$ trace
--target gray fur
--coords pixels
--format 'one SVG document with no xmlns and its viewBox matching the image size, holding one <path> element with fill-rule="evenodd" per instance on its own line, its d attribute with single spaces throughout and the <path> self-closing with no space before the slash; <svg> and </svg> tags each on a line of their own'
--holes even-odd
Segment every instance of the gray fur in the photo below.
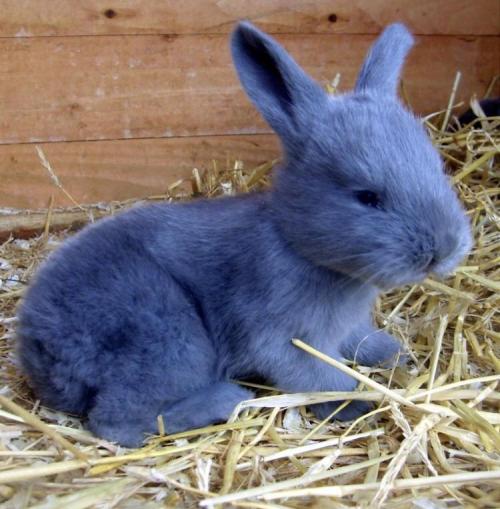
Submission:
<svg viewBox="0 0 500 509">
<path fill-rule="evenodd" d="M 400 74 L 406 57 L 414 42 L 413 38 L 404 25 L 396 23 L 387 27 L 383 33 L 374 44 L 367 56 L 361 70 L 354 89 L 359 92 L 368 91 L 389 95 L 396 95 Z"/>
<path fill-rule="evenodd" d="M 67 241 L 39 270 L 20 308 L 19 353 L 23 368 L 44 405 L 88 416 L 89 427 L 98 435 L 133 447 L 156 428 L 156 416 L 162 413 L 168 433 L 225 420 L 239 401 L 252 397 L 251 392 L 229 381 L 257 375 L 285 391 L 354 390 L 357 381 L 292 346 L 290 339 L 297 336 L 336 359 L 351 358 L 368 365 L 393 361 L 403 348 L 394 338 L 373 328 L 370 314 L 374 299 L 381 290 L 422 280 L 429 272 L 444 274 L 452 270 L 472 246 L 468 220 L 442 169 L 442 164 L 418 119 L 402 107 L 393 91 L 411 38 L 402 25 L 389 27 L 372 49 L 354 92 L 337 98 L 326 95 L 274 40 L 247 23 L 239 24 L 232 38 L 234 63 L 250 97 L 283 140 L 286 161 L 276 173 L 273 190 L 244 196 L 137 208 L 94 224 Z M 369 409 L 364 402 L 352 402 L 337 417 L 349 420 Z M 331 414 L 337 403 L 326 403 L 312 408 L 320 418 Z"/>
</svg>

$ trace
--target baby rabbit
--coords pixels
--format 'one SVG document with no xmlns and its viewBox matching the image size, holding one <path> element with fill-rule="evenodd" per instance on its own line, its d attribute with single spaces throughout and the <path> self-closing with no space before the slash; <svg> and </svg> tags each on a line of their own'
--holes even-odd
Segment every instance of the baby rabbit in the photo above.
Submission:
<svg viewBox="0 0 500 509">
<path fill-rule="evenodd" d="M 90 226 L 69 240 L 40 268 L 20 308 L 18 333 L 20 362 L 41 402 L 56 409 L 87 416 L 89 429 L 99 436 L 127 446 L 139 446 L 145 434 L 157 431 L 157 416 L 162 415 L 167 432 L 172 433 L 226 420 L 237 403 L 253 396 L 250 391 L 231 381 L 255 375 L 285 391 L 352 391 L 357 381 L 291 345 L 291 338 L 298 337 L 336 359 L 350 358 L 367 365 L 391 362 L 403 347 L 387 333 L 374 328 L 370 317 L 372 304 L 379 291 L 423 280 L 429 273 L 448 274 L 472 247 L 469 222 L 443 171 L 442 163 L 420 122 L 397 100 L 398 77 L 413 40 L 406 28 L 399 24 L 390 25 L 371 48 L 352 92 L 336 98 L 329 95 L 299 67 L 279 44 L 247 22 L 241 22 L 233 33 L 231 44 L 234 62 L 243 86 L 260 112 L 281 138 L 286 159 L 275 175 L 273 190 L 243 196 L 140 207 Z M 336 418 L 349 420 L 367 411 L 366 402 L 353 401 Z M 311 408 L 320 419 L 330 414 L 339 403 L 323 403 Z"/>
</svg>

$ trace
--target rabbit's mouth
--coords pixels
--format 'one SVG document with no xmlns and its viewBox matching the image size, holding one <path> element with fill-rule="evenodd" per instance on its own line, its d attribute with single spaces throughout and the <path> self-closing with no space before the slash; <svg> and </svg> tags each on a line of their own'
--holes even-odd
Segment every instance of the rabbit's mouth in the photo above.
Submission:
<svg viewBox="0 0 500 509">
<path fill-rule="evenodd" d="M 454 266 L 441 268 L 439 265 L 429 270 L 423 270 L 413 274 L 397 277 L 399 276 L 373 280 L 373 284 L 382 291 L 386 292 L 398 288 L 408 285 L 412 285 L 422 283 L 425 279 L 430 278 L 436 280 L 443 280 L 454 274 Z"/>
<path fill-rule="evenodd" d="M 387 281 L 381 281 L 376 284 L 380 291 L 386 292 L 403 287 L 409 285 L 416 284 L 424 280 L 425 276 L 424 277 L 414 278 L 398 278 L 397 280 Z"/>
</svg>

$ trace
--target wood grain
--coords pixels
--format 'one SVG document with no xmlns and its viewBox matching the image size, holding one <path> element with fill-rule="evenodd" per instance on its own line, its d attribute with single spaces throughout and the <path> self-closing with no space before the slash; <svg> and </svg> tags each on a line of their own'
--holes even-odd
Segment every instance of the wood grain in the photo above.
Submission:
<svg viewBox="0 0 500 509">
<path fill-rule="evenodd" d="M 420 37 L 405 69 L 404 82 L 409 101 L 418 113 L 429 113 L 445 106 L 457 69 L 464 74 L 457 100 L 466 100 L 474 93 L 481 97 L 492 77 L 500 72 L 500 1 L 496 0 L 311 0 L 94 0 L 0 0 L 0 207 L 44 207 L 52 193 L 58 206 L 68 204 L 51 182 L 36 155 L 34 143 L 40 143 L 66 188 L 81 203 L 124 199 L 158 193 L 178 178 L 189 176 L 193 167 L 239 158 L 252 165 L 274 158 L 279 153 L 278 143 L 242 91 L 231 65 L 227 36 L 237 19 L 248 18 L 277 37 L 302 65 L 324 85 L 338 72 L 342 73 L 341 89 L 350 89 L 368 46 L 387 23 L 403 20 Z"/>
<path fill-rule="evenodd" d="M 194 167 L 201 170 L 214 161 L 225 168 L 236 159 L 241 159 L 248 168 L 276 158 L 280 153 L 277 139 L 271 135 L 255 135 L 251 136 L 226 136 L 140 140 L 58 143 L 40 145 L 66 190 L 80 203 L 93 203 L 101 201 L 121 200 L 163 193 L 169 185 L 181 178 L 189 178 Z M 56 206 L 72 205 L 52 182 L 46 170 L 42 167 L 33 144 L 0 146 L 0 207 L 32 208 L 46 207 L 50 196 L 54 195 Z"/>
<path fill-rule="evenodd" d="M 496 0 L 323 0 L 160 0 L 84 0 L 0 0 L 0 36 L 44 36 L 128 34 L 160 34 L 228 33 L 236 20 L 246 18 L 256 22 L 270 33 L 337 33 L 376 34 L 387 24 L 396 21 L 405 22 L 416 34 L 479 35 L 500 34 L 500 2 Z"/>
<path fill-rule="evenodd" d="M 167 137 L 266 133 L 270 131 L 243 93 L 231 64 L 226 35 L 206 35 L 202 36 L 119 36 L 0 39 L 0 144 L 10 143 Z M 456 71 L 461 70 L 464 76 L 458 98 L 468 98 L 474 93 L 481 96 L 499 65 L 499 37 L 468 37 L 422 36 L 410 57 L 404 75 L 405 85 L 414 108 L 421 113 L 434 111 L 445 106 Z M 343 89 L 351 87 L 366 50 L 375 37 L 364 35 L 310 35 L 279 35 L 279 40 L 315 78 L 324 83 L 340 71 Z"/>
</svg>

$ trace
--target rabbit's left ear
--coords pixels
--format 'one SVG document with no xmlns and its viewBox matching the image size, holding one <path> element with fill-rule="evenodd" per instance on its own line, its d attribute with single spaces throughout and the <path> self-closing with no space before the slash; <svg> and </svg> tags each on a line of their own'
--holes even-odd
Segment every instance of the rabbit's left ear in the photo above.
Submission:
<svg viewBox="0 0 500 509">
<path fill-rule="evenodd" d="M 370 50 L 363 65 L 356 83 L 355 91 L 365 91 L 367 90 L 377 92 L 387 95 L 396 95 L 400 76 L 404 61 L 414 42 L 414 39 L 408 30 L 403 24 L 395 23 L 387 27 L 373 45 Z"/>
<path fill-rule="evenodd" d="M 273 39 L 259 30 L 248 22 L 240 22 L 232 36 L 231 46 L 234 63 L 241 82 L 248 95 L 265 119 L 281 138 L 284 143 L 290 150 L 304 139 L 307 128 L 307 120 L 310 116 L 311 110 L 319 106 L 326 95 L 319 85 L 307 75 L 286 51 Z"/>
</svg>

